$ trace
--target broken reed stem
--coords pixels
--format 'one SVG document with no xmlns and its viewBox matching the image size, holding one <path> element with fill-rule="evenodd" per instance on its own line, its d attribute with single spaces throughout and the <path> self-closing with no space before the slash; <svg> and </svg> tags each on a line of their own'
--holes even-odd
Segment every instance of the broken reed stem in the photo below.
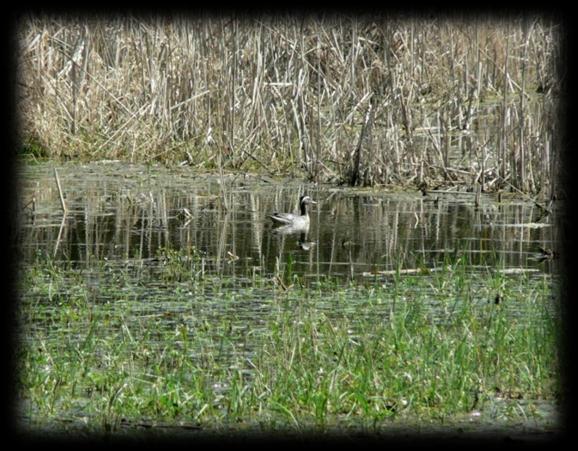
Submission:
<svg viewBox="0 0 578 451">
<path fill-rule="evenodd" d="M 64 215 L 63 215 L 59 229 L 59 233 L 58 234 L 53 253 L 53 257 L 56 257 L 59 248 L 62 241 L 62 238 L 66 223 L 66 210 Z"/>
<path fill-rule="evenodd" d="M 62 189 L 60 181 L 57 170 L 58 169 L 54 168 L 54 174 L 58 190 L 62 209 L 64 214 L 68 212 L 64 198 Z"/>
</svg>

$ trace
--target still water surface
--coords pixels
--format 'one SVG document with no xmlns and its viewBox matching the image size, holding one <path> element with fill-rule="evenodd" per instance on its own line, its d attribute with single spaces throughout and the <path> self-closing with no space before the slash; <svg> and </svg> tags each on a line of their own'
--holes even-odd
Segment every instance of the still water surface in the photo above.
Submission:
<svg viewBox="0 0 578 451">
<path fill-rule="evenodd" d="M 552 271 L 549 261 L 541 262 L 535 258 L 539 248 L 552 248 L 556 239 L 551 216 L 543 217 L 539 208 L 525 199 L 504 195 L 499 203 L 495 195 L 482 195 L 479 207 L 475 206 L 473 193 L 433 192 L 427 195 L 366 189 L 349 189 L 239 174 L 220 176 L 197 175 L 185 169 L 152 168 L 112 163 L 62 166 L 58 172 L 69 213 L 63 216 L 53 168 L 47 165 L 27 167 L 22 170 L 22 202 L 27 205 L 22 211 L 20 242 L 24 261 L 30 261 L 42 254 L 83 265 L 99 260 L 116 261 L 146 261 L 156 256 L 159 248 L 181 249 L 196 248 L 203 256 L 206 272 L 233 275 L 247 275 L 257 271 L 268 276 L 288 263 L 295 273 L 310 277 L 322 275 L 351 278 L 365 277 L 398 269 L 435 268 L 458 256 L 463 256 L 471 269 L 490 267 L 512 270 L 516 268 L 539 273 Z M 307 193 L 319 203 L 310 208 L 311 224 L 307 233 L 278 234 L 268 216 L 276 211 L 293 212 L 298 211 L 298 197 Z"/>
</svg>

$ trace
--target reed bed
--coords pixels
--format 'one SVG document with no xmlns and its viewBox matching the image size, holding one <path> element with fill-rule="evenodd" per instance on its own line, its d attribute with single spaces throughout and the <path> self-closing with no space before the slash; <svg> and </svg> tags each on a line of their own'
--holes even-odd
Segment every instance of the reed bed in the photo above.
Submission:
<svg viewBox="0 0 578 451">
<path fill-rule="evenodd" d="M 548 18 L 524 16 L 498 20 L 484 17 L 448 20 L 413 18 L 327 16 L 205 16 L 162 18 L 83 18 L 27 17 L 19 27 L 19 101 L 24 152 L 40 157 L 92 160 L 115 159 L 127 161 L 190 165 L 204 170 L 229 169 L 300 175 L 312 180 L 358 185 L 479 185 L 484 192 L 511 187 L 526 192 L 550 194 L 559 156 L 559 128 L 556 116 L 559 87 L 559 26 Z"/>
</svg>

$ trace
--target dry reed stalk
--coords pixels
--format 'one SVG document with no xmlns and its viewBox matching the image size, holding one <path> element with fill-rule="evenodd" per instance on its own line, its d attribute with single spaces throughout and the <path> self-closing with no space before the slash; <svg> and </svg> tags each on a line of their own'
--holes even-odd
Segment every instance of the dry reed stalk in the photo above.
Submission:
<svg viewBox="0 0 578 451">
<path fill-rule="evenodd" d="M 61 185 L 57 170 L 58 169 L 54 168 L 54 175 L 57 186 L 62 210 L 65 216 L 67 214 L 68 210 L 65 201 L 62 188 Z"/>
<path fill-rule="evenodd" d="M 219 151 L 223 168 L 250 169 L 265 162 L 270 171 L 302 168 L 306 176 L 321 180 L 337 172 L 343 177 L 350 164 L 350 150 L 364 125 L 365 113 L 361 107 L 371 95 L 375 100 L 372 143 L 363 159 L 366 174 L 362 184 L 398 183 L 409 179 L 456 182 L 452 176 L 464 161 L 481 159 L 498 168 L 499 176 L 528 192 L 549 184 L 556 159 L 552 157 L 555 102 L 550 89 L 557 84 L 555 64 L 558 53 L 556 24 L 539 18 L 512 19 L 503 24 L 478 19 L 474 22 L 432 22 L 419 18 L 394 20 L 338 17 L 302 20 L 291 18 L 202 18 L 166 21 L 156 19 L 101 21 L 28 19 L 22 23 L 20 59 L 22 90 L 21 111 L 26 138 L 54 156 L 80 156 L 86 159 L 124 159 L 132 161 L 158 161 L 214 169 Z M 499 130 L 485 148 L 486 156 L 476 155 L 486 132 L 481 121 L 491 122 L 490 104 L 499 100 L 500 108 Z M 439 116 L 441 129 L 423 133 Z"/>
</svg>

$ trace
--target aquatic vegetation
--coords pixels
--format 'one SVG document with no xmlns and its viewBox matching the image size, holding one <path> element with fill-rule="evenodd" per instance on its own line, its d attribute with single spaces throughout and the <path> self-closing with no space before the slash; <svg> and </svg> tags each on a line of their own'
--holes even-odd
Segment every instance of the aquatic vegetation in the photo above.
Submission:
<svg viewBox="0 0 578 451">
<path fill-rule="evenodd" d="M 464 418 L 495 424 L 529 420 L 542 424 L 555 423 L 553 416 L 539 408 L 541 402 L 557 402 L 557 311 L 552 302 L 553 276 L 522 273 L 507 276 L 495 270 L 470 271 L 461 260 L 431 273 L 386 275 L 370 280 L 347 281 L 330 276 L 311 280 L 297 273 L 289 273 L 292 284 L 280 287 L 273 276 L 252 275 L 243 280 L 194 272 L 202 257 L 195 250 L 162 250 L 157 266 L 121 273 L 109 270 L 113 262 L 101 263 L 93 268 L 73 268 L 46 258 L 24 265 L 21 286 L 20 396 L 22 421 L 26 428 L 83 428 L 94 431 L 116 431 L 141 425 L 169 424 L 206 429 L 304 430 L 355 427 L 383 430 L 394 424 L 424 422 L 450 424 Z M 87 282 L 98 273 L 98 284 Z"/>
</svg>

